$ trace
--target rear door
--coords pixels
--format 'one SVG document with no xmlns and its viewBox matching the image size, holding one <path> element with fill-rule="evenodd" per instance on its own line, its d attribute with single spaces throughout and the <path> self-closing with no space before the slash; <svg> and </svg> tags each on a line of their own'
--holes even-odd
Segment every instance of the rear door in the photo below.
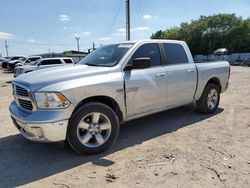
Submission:
<svg viewBox="0 0 250 188">
<path fill-rule="evenodd" d="M 188 63 L 188 58 L 184 49 L 182 45 L 177 43 L 163 43 L 163 47 L 165 54 L 165 61 L 167 65 L 167 73 L 168 97 L 167 101 L 168 105 L 168 107 L 173 107 L 182 105 L 190 103 L 193 101 L 194 94 L 195 94 L 197 78 L 196 65 L 192 62 Z"/>
<path fill-rule="evenodd" d="M 137 58 L 146 58 L 144 57 L 150 58 L 151 62 L 151 68 L 128 70 L 124 72 L 125 80 L 126 95 L 127 113 L 129 117 L 135 115 L 149 112 L 166 107 L 167 97 L 167 92 L 165 72 L 166 71 L 162 63 L 162 59 L 160 54 L 159 45 L 156 43 L 147 43 L 149 44 L 144 44 L 139 47 L 132 56 L 130 62 Z"/>
</svg>

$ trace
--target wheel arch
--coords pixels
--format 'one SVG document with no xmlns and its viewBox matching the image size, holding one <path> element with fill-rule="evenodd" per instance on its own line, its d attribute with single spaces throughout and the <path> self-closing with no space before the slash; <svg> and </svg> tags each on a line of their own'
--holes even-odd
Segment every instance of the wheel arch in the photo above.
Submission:
<svg viewBox="0 0 250 188">
<path fill-rule="evenodd" d="M 72 115 L 82 106 L 87 103 L 94 102 L 99 102 L 108 106 L 113 110 L 114 110 L 114 111 L 117 115 L 120 123 L 122 123 L 124 119 L 123 114 L 121 110 L 119 105 L 118 104 L 115 100 L 115 99 L 112 98 L 108 96 L 104 96 L 100 95 L 98 96 L 94 96 L 83 99 L 82 101 L 78 103 L 73 112 Z"/>
<path fill-rule="evenodd" d="M 206 85 L 206 87 L 208 83 L 212 83 L 217 85 L 219 88 L 221 93 L 222 86 L 221 88 L 221 83 L 219 79 L 220 78 L 214 77 L 213 77 L 209 79 Z"/>
<path fill-rule="evenodd" d="M 212 78 L 208 79 L 208 81 L 204 82 L 204 85 L 199 83 L 197 87 L 198 87 L 195 94 L 194 100 L 195 102 L 199 100 L 201 99 L 199 98 L 201 98 L 204 91 L 208 84 L 211 83 L 215 84 L 219 87 L 220 93 L 222 89 L 221 84 L 221 83 L 218 77 L 210 77 Z"/>
</svg>

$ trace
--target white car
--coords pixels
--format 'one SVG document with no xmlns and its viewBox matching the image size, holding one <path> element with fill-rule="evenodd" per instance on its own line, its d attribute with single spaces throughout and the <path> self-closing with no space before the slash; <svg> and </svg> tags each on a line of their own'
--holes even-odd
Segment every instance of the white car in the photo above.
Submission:
<svg viewBox="0 0 250 188">
<path fill-rule="evenodd" d="M 15 67 L 19 66 L 28 65 L 29 65 L 38 60 L 42 59 L 42 57 L 40 56 L 30 56 L 28 57 L 27 57 L 25 61 L 20 61 L 16 63 Z"/>
<path fill-rule="evenodd" d="M 38 60 L 34 62 L 29 65 L 20 66 L 15 68 L 14 71 L 14 77 L 20 76 L 20 75 L 37 70 L 43 69 L 45 68 L 49 68 L 57 66 L 62 66 L 68 64 L 74 64 L 72 58 L 67 58 L 61 57 L 63 58 L 46 58 Z"/>
</svg>

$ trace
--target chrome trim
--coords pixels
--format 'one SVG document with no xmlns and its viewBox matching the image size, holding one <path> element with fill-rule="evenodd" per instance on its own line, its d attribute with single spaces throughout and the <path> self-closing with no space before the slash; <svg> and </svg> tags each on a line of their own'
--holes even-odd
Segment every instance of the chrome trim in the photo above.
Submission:
<svg viewBox="0 0 250 188">
<path fill-rule="evenodd" d="M 66 138 L 67 127 L 68 123 L 68 119 L 50 123 L 35 124 L 29 123 L 23 123 L 23 122 L 16 119 L 17 118 L 12 117 L 13 121 L 13 122 L 21 134 L 26 138 L 33 141 L 42 142 L 56 142 L 65 140 Z"/>
<path fill-rule="evenodd" d="M 15 96 L 16 98 L 28 101 L 30 101 L 32 100 L 28 97 L 23 96 L 16 94 L 14 94 L 14 98 Z"/>
<path fill-rule="evenodd" d="M 15 100 L 16 104 L 17 102 L 18 107 L 25 111 L 30 112 L 35 111 L 37 108 L 35 103 L 33 99 L 34 99 L 30 89 L 29 87 L 23 84 L 18 83 L 16 82 L 11 83 L 13 84 L 13 96 Z M 28 110 L 28 109 L 22 107 L 19 102 L 18 99 L 24 100 L 26 101 L 30 101 L 32 105 L 32 110 Z M 27 90 L 29 97 L 20 95 L 18 95 L 16 90 L 16 86 L 20 87 L 26 90 Z"/>
</svg>

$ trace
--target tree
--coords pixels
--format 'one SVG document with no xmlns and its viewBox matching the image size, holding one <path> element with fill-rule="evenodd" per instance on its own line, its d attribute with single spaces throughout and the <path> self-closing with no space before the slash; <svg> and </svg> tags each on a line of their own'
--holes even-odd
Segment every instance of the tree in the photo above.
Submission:
<svg viewBox="0 0 250 188">
<path fill-rule="evenodd" d="M 230 53 L 250 52 L 250 19 L 243 19 L 242 17 L 238 17 L 234 14 L 216 14 L 218 15 L 206 16 L 202 16 L 197 20 L 192 20 L 191 23 L 181 23 L 180 27 L 176 27 L 168 29 L 164 31 L 160 30 L 155 33 L 150 37 L 153 39 L 169 39 L 182 40 L 186 41 L 190 48 L 193 54 L 210 54 L 214 51 L 219 48 L 228 48 Z"/>
</svg>

